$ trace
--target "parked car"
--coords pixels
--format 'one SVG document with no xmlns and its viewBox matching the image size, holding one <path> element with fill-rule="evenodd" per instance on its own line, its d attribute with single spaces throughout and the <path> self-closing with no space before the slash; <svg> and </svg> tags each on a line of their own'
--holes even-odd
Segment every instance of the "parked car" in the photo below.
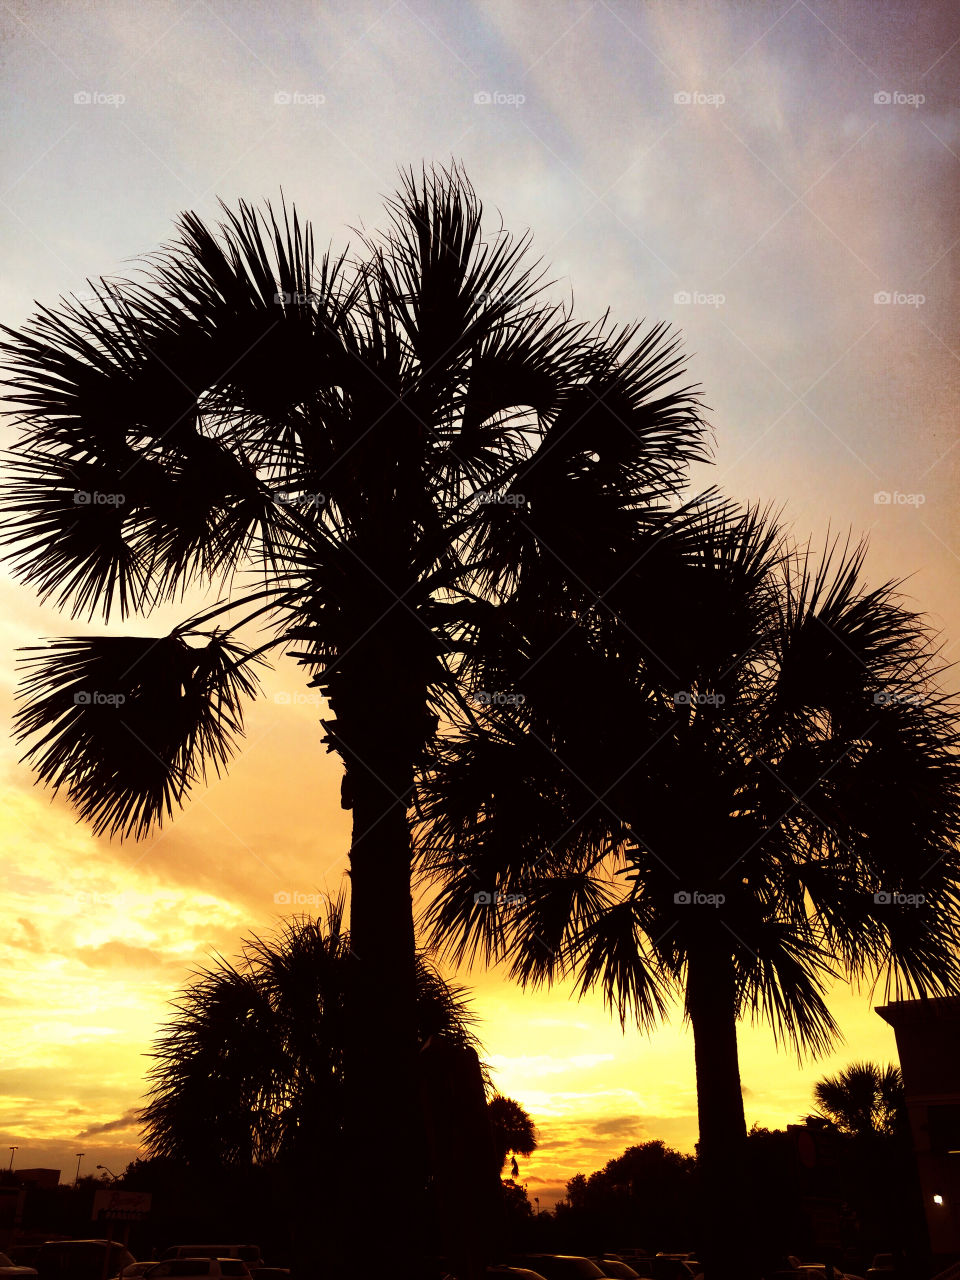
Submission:
<svg viewBox="0 0 960 1280">
<path fill-rule="evenodd" d="M 161 1260 L 176 1258 L 239 1258 L 250 1266 L 262 1266 L 262 1259 L 259 1247 L 254 1244 L 194 1244 L 192 1245 L 179 1245 L 166 1249 L 161 1256 Z"/>
<path fill-rule="evenodd" d="M 613 1280 L 640 1280 L 639 1273 L 631 1266 L 621 1260 L 604 1257 L 594 1257 L 590 1259 L 601 1269 L 605 1275 Z"/>
<path fill-rule="evenodd" d="M 695 1280 L 702 1275 L 703 1270 L 702 1265 L 689 1254 L 676 1254 L 658 1253 L 651 1261 L 651 1269 L 654 1280 Z"/>
<path fill-rule="evenodd" d="M 250 1280 L 250 1274 L 245 1262 L 238 1258 L 180 1257 L 157 1262 L 144 1273 L 143 1280 Z"/>
<path fill-rule="evenodd" d="M 606 1260 L 621 1262 L 631 1267 L 642 1280 L 652 1280 L 653 1274 L 652 1256 L 639 1249 L 632 1248 L 628 1250 L 622 1250 L 603 1255 L 598 1265 L 603 1268 Z"/>
<path fill-rule="evenodd" d="M 156 1260 L 141 1262 L 135 1262 L 125 1267 L 113 1280 L 139 1280 L 144 1275 L 145 1271 L 156 1265 Z"/>
<path fill-rule="evenodd" d="M 871 1264 L 866 1273 L 867 1280 L 872 1280 L 873 1277 L 888 1277 L 891 1273 L 895 1271 L 895 1259 L 893 1253 L 879 1253 L 873 1256 Z"/>
<path fill-rule="evenodd" d="M 37 1270 L 33 1266 L 19 1265 L 15 1264 L 6 1254 L 0 1252 L 0 1277 L 8 1277 L 14 1280 L 29 1280 L 38 1276 Z"/>
<path fill-rule="evenodd" d="M 100 1280 L 104 1273 L 104 1262 L 106 1256 L 106 1274 L 111 1277 L 137 1261 L 131 1252 L 121 1244 L 102 1239 L 46 1241 L 37 1251 L 34 1264 L 40 1280 Z"/>
<path fill-rule="evenodd" d="M 498 1277 L 502 1280 L 545 1280 L 538 1272 L 521 1267 L 505 1265 L 491 1265 L 486 1268 L 486 1275 L 492 1277 Z"/>
<path fill-rule="evenodd" d="M 289 1268 L 265 1266 L 259 1266 L 247 1264 L 250 1275 L 253 1280 L 285 1280 L 291 1273 Z"/>
<path fill-rule="evenodd" d="M 41 1245 L 37 1244 L 11 1246 L 7 1249 L 7 1255 L 14 1265 L 31 1267 L 35 1267 L 35 1259 Z"/>
<path fill-rule="evenodd" d="M 532 1269 L 547 1280 L 605 1280 L 605 1274 L 596 1264 L 586 1257 L 571 1255 L 559 1255 L 537 1254 L 524 1256 L 520 1261 L 520 1265 Z"/>
</svg>

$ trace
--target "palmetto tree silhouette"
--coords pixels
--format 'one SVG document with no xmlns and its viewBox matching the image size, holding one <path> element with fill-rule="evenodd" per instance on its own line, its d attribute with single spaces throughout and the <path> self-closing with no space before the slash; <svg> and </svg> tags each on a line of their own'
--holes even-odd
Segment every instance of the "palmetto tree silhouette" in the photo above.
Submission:
<svg viewBox="0 0 960 1280">
<path fill-rule="evenodd" d="M 842 1132 L 857 1136 L 890 1135 L 903 1132 L 907 1123 L 903 1081 L 899 1068 L 893 1065 L 881 1066 L 874 1062 L 853 1063 L 835 1076 L 822 1079 L 815 1084 L 814 1094 L 820 1115 L 829 1120 Z"/>
<path fill-rule="evenodd" d="M 163 636 L 71 637 L 31 654 L 18 726 L 40 777 L 65 791 L 94 829 L 140 836 L 182 802 L 207 769 L 223 768 L 242 729 L 242 702 L 256 690 L 255 666 L 271 648 L 292 648 L 331 706 L 326 742 L 344 761 L 343 804 L 353 812 L 350 877 L 355 1016 L 348 1020 L 349 1128 L 355 1181 L 363 1176 L 362 1151 L 378 1149 L 384 1227 L 363 1256 L 371 1271 L 409 1268 L 412 1215 L 406 1169 L 413 1085 L 415 978 L 408 809 L 415 772 L 434 740 L 437 722 L 461 697 L 458 653 L 472 642 L 484 602 L 512 592 L 519 567 L 557 556 L 574 569 L 609 553 L 602 539 L 632 509 L 682 484 L 687 461 L 702 456 L 704 432 L 695 393 L 677 386 L 680 360 L 664 329 L 579 324 L 545 296 L 542 272 L 528 257 L 528 240 L 481 233 L 481 204 L 456 169 L 406 177 L 383 236 L 363 238 L 358 254 L 315 257 L 311 230 L 292 212 L 228 211 L 218 233 L 187 213 L 175 242 L 149 259 L 143 279 L 101 282 L 96 303 L 45 308 L 20 332 L 7 331 L 5 352 L 24 435 L 11 462 L 7 532 L 20 578 L 73 612 L 143 613 L 199 583 L 228 597 Z M 269 631 L 261 644 L 243 638 L 254 623 Z"/>
<path fill-rule="evenodd" d="M 538 1138 L 536 1128 L 529 1114 L 515 1100 L 497 1094 L 490 1098 L 487 1105 L 487 1112 L 492 1127 L 494 1144 L 499 1170 L 503 1168 L 510 1153 L 528 1156 L 537 1148 Z"/>
<path fill-rule="evenodd" d="M 435 939 L 457 958 L 505 959 L 523 984 L 573 975 L 582 993 L 598 985 L 619 1016 L 652 1027 L 680 994 L 694 1031 L 702 1182 L 707 1213 L 702 1243 L 711 1277 L 745 1268 L 745 1127 L 735 1028 L 741 1016 L 761 1017 L 798 1050 L 824 1051 L 837 1030 L 823 997 L 835 970 L 859 980 L 882 974 L 902 991 L 939 992 L 957 986 L 960 927 L 960 780 L 957 707 L 936 690 L 937 660 L 920 620 L 897 601 L 891 584 L 871 591 L 862 582 L 863 549 L 829 549 L 821 558 L 789 547 L 774 519 L 709 498 L 664 517 L 649 550 L 611 590 L 597 591 L 593 608 L 537 612 L 519 592 L 489 620 L 494 639 L 475 650 L 481 687 L 515 690 L 514 698 L 477 709 L 446 745 L 425 793 L 421 854 L 425 870 L 442 881 L 428 914 Z"/>
<path fill-rule="evenodd" d="M 290 918 L 272 935 L 245 938 L 237 962 L 220 957 L 197 972 L 173 1003 L 175 1014 L 153 1041 L 149 1100 L 140 1115 L 147 1156 L 165 1158 L 213 1171 L 222 1166 L 256 1164 L 283 1166 L 299 1174 L 319 1160 L 328 1162 L 332 1175 L 340 1175 L 330 1156 L 340 1153 L 344 1110 L 344 1055 L 351 942 L 344 928 L 344 901 L 330 901 L 324 919 Z M 426 957 L 418 954 L 416 974 L 416 1038 L 418 1046 L 437 1033 L 456 1044 L 480 1050 L 464 988 L 445 981 Z"/>
</svg>

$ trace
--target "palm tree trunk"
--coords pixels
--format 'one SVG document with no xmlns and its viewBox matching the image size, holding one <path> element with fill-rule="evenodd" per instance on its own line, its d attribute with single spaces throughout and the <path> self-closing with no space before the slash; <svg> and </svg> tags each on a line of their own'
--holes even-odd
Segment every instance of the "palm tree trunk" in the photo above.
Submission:
<svg viewBox="0 0 960 1280">
<path fill-rule="evenodd" d="M 337 1207 L 341 1240 L 336 1267 L 339 1276 L 413 1277 L 421 1244 L 423 1135 L 420 1119 L 417 1072 L 416 955 L 411 889 L 411 838 L 406 808 L 413 774 L 412 708 L 425 701 L 424 690 L 403 686 L 394 662 L 366 662 L 361 673 L 352 671 L 331 701 L 337 715 L 335 734 L 346 764 L 344 803 L 354 811 L 350 859 L 350 978 L 346 994 L 344 1078 L 346 1111 L 344 1174 Z"/>
<path fill-rule="evenodd" d="M 353 976 L 348 1021 L 345 1072 L 347 1087 L 349 1160 L 357 1206 L 368 1229 L 355 1237 L 352 1275 L 356 1274 L 357 1251 L 371 1256 L 371 1276 L 410 1275 L 416 1249 L 421 1134 L 418 1123 L 418 1087 L 415 1073 L 416 1023 L 415 947 L 410 880 L 410 839 L 405 806 L 369 778 L 355 787 L 353 801 L 353 839 L 351 853 L 351 941 Z M 370 1223 L 375 1223 L 377 1240 L 371 1240 Z"/>
<path fill-rule="evenodd" d="M 746 1130 L 738 1058 L 734 975 L 731 957 L 722 942 L 717 946 L 704 945 L 688 955 L 687 1006 L 694 1034 L 699 1124 L 698 1166 L 700 1178 L 702 1236 L 700 1245 L 706 1280 L 741 1280 L 756 1274 L 750 1223 Z"/>
</svg>

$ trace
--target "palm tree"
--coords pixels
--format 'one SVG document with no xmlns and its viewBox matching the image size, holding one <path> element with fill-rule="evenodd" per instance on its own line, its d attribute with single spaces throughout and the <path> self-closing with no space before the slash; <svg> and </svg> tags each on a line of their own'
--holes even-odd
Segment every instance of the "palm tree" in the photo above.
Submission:
<svg viewBox="0 0 960 1280">
<path fill-rule="evenodd" d="M 960 894 L 958 720 L 955 704 L 936 691 L 937 662 L 921 621 L 897 600 L 893 583 L 871 591 L 862 582 L 863 548 L 795 551 L 771 516 L 710 498 L 665 516 L 647 555 L 610 590 L 597 590 L 594 606 L 536 613 L 518 593 L 495 613 L 499 645 L 478 646 L 480 688 L 517 690 L 514 700 L 479 706 L 445 747 L 424 795 L 423 867 L 441 883 L 427 916 L 435 938 L 456 959 L 508 960 L 511 974 L 525 985 L 573 976 L 580 994 L 598 986 L 621 1017 L 651 1028 L 681 995 L 694 1035 L 705 1212 L 702 1246 L 711 1278 L 743 1271 L 746 1133 L 737 1048 L 737 1021 L 761 1017 L 798 1051 L 824 1051 L 837 1032 L 823 996 L 834 970 L 858 980 L 885 973 L 888 983 L 910 992 L 938 992 L 957 986 Z"/>
<path fill-rule="evenodd" d="M 191 213 L 180 218 L 178 239 L 148 259 L 145 279 L 100 282 L 95 303 L 46 308 L 3 344 L 23 434 L 11 463 L 7 532 L 14 570 L 43 596 L 76 613 L 141 614 L 197 585 L 229 597 L 161 636 L 69 637 L 31 654 L 18 727 L 41 779 L 61 788 L 96 831 L 140 836 L 180 805 L 208 771 L 224 768 L 242 729 L 243 702 L 256 691 L 256 666 L 272 648 L 291 649 L 329 703 L 326 742 L 344 761 L 342 803 L 354 814 L 350 858 L 353 1010 L 347 1026 L 348 1148 L 355 1183 L 364 1176 L 363 1152 L 379 1150 L 385 1225 L 364 1256 L 371 1272 L 412 1268 L 414 1219 L 406 1168 L 414 1087 L 415 946 L 410 885 L 410 802 L 414 776 L 435 741 L 438 721 L 461 696 L 457 653 L 472 637 L 485 600 L 511 591 L 518 565 L 547 555 L 545 529 L 574 569 L 590 552 L 590 534 L 578 539 L 564 510 L 571 499 L 628 509 L 679 488 L 690 460 L 703 456 L 704 431 L 695 392 L 674 386 L 683 369 L 664 327 L 584 325 L 546 298 L 542 271 L 528 259 L 528 238 L 481 234 L 481 204 L 460 171 L 407 174 L 382 237 L 363 237 L 359 254 L 315 257 L 311 230 L 291 211 L 227 210 L 218 233 Z M 269 636 L 252 647 L 241 639 L 257 623 Z M 355 1270 L 347 1225 L 342 1266 Z M 542 508 L 532 530 L 527 506 Z"/>
<path fill-rule="evenodd" d="M 292 1225 L 298 1261 L 305 1269 L 325 1268 L 332 1260 L 325 1252 L 333 1234 L 329 1206 L 336 1203 L 335 1187 L 344 1175 L 341 1163 L 345 1109 L 344 1053 L 346 1041 L 351 939 L 343 927 L 343 901 L 330 902 L 324 920 L 292 919 L 272 936 L 245 939 L 238 963 L 220 957 L 196 974 L 174 1003 L 175 1015 L 154 1040 L 148 1102 L 141 1114 L 147 1155 L 220 1181 L 226 1170 L 262 1169 L 273 1181 L 281 1203 L 299 1206 Z M 424 956 L 417 955 L 417 1046 L 438 1035 L 454 1046 L 478 1049 L 463 989 L 445 982 Z M 425 1134 L 419 1129 L 408 1155 L 408 1176 L 424 1199 L 427 1173 Z M 375 1168 L 378 1152 L 367 1150 L 364 1157 Z"/>
<path fill-rule="evenodd" d="M 495 1149 L 498 1162 L 498 1169 L 502 1171 L 509 1154 L 529 1156 L 537 1149 L 538 1137 L 534 1122 L 522 1106 L 513 1099 L 496 1094 L 487 1101 L 487 1113 L 492 1129 Z M 515 1171 L 512 1176 L 518 1176 Z"/>
<path fill-rule="evenodd" d="M 893 1135 L 903 1130 L 905 1114 L 904 1086 L 899 1068 L 891 1064 L 884 1067 L 870 1062 L 852 1064 L 835 1076 L 822 1079 L 816 1083 L 814 1092 L 819 1114 L 842 1132 L 856 1136 Z"/>
<path fill-rule="evenodd" d="M 240 959 L 233 963 L 220 956 L 208 967 L 199 970 L 174 1002 L 175 1016 L 156 1036 L 153 1048 L 149 1099 L 141 1114 L 146 1155 L 206 1169 L 256 1164 L 287 1167 L 299 1173 L 317 1159 L 332 1165 L 341 1151 L 344 1110 L 344 1055 L 350 938 L 343 926 L 344 904 L 340 899 L 329 902 L 324 919 L 291 918 L 270 937 L 252 936 L 243 941 Z M 456 1045 L 480 1049 L 463 987 L 447 983 L 423 954 L 417 956 L 417 1046 L 438 1034 Z"/>
</svg>

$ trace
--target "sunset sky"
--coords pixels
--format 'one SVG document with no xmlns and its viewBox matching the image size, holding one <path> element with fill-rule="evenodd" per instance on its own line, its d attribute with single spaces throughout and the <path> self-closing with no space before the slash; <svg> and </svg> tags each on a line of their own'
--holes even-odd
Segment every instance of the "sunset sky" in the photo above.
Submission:
<svg viewBox="0 0 960 1280">
<path fill-rule="evenodd" d="M 960 636 L 957 410 L 960 129 L 960 8 L 914 0 L 786 0 L 716 3 L 693 0 L 417 0 L 247 3 L 242 0 L 7 0 L 0 9 L 5 115 L 0 213 L 7 269 L 0 287 L 0 322 L 18 327 L 39 303 L 88 290 L 85 277 L 133 270 L 132 259 L 168 239 L 181 209 L 216 218 L 218 200 L 285 198 L 313 221 L 318 245 L 347 243 L 350 228 L 377 226 L 401 165 L 462 160 L 495 226 L 526 230 L 580 317 L 669 320 L 683 330 L 692 380 L 702 383 L 715 433 L 715 465 L 696 476 L 740 499 L 780 504 L 799 536 L 869 532 L 871 581 L 902 577 L 955 660 Z M 78 1152 L 117 1171 L 137 1152 L 136 1118 L 151 1038 L 191 967 L 296 909 L 274 899 L 343 889 L 349 818 L 339 807 L 339 766 L 321 745 L 316 706 L 298 701 L 300 669 L 281 659 L 248 716 L 248 737 L 228 776 L 195 797 L 181 817 L 141 844 L 96 839 L 4 749 L 0 811 L 0 1153 L 17 1144 L 16 1166 L 59 1167 L 72 1180 Z M 591 1172 L 632 1142 L 656 1137 L 690 1151 L 697 1136 L 692 1041 L 678 1019 L 649 1037 L 613 1023 L 598 998 L 575 1003 L 566 989 L 521 993 L 496 971 L 458 975 L 473 987 L 482 1037 L 498 1088 L 527 1107 L 541 1130 L 541 1150 L 521 1167 L 530 1193 L 550 1205 L 575 1171 Z M 748 1124 L 783 1125 L 807 1113 L 814 1080 L 856 1058 L 896 1060 L 892 1030 L 871 1011 L 879 999 L 837 987 L 833 1005 L 847 1041 L 826 1061 L 798 1064 L 762 1027 L 741 1029 L 742 1074 Z M 0 579 L 0 696 L 7 719 L 13 706 L 14 650 L 42 636 L 100 629 L 63 619 L 5 576 Z M 130 626 L 159 635 L 181 611 Z"/>
</svg>

